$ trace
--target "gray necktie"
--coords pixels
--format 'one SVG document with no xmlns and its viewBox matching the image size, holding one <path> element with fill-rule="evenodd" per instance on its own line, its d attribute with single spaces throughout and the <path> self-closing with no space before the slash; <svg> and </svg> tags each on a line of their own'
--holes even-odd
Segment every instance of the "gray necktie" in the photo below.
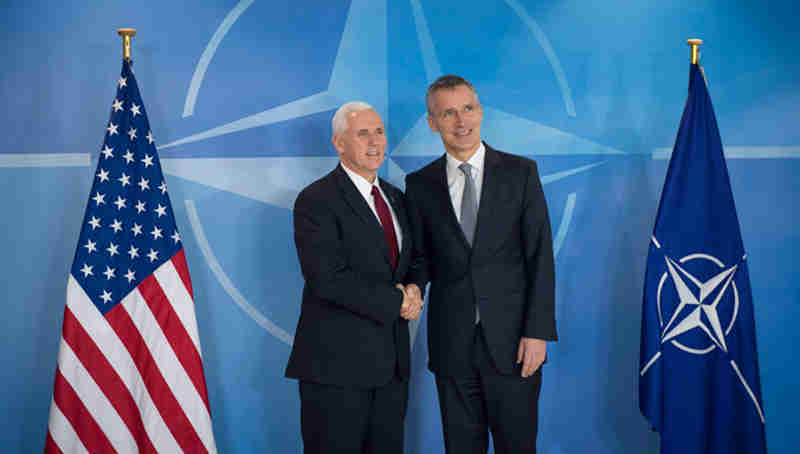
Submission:
<svg viewBox="0 0 800 454">
<path fill-rule="evenodd" d="M 459 169 L 464 173 L 465 181 L 461 204 L 461 208 L 460 223 L 465 236 L 471 247 L 473 243 L 477 217 L 477 213 L 478 209 L 475 186 L 471 171 L 472 166 L 466 162 L 459 165 Z M 476 305 L 475 323 L 480 322 L 480 315 L 478 306 Z"/>
<path fill-rule="evenodd" d="M 458 168 L 463 172 L 465 179 L 465 183 L 461 203 L 460 222 L 464 234 L 469 244 L 472 245 L 476 226 L 478 206 L 477 204 L 475 186 L 471 171 L 472 166 L 467 163 L 461 163 Z"/>
</svg>

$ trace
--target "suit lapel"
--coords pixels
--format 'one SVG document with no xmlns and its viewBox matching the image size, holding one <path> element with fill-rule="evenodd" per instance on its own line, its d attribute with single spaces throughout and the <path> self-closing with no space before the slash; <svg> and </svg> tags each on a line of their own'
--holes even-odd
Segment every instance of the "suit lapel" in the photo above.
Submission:
<svg viewBox="0 0 800 454">
<path fill-rule="evenodd" d="M 409 256 L 409 247 L 411 243 L 411 234 L 407 216 L 403 202 L 395 192 L 393 188 L 384 180 L 381 179 L 381 188 L 386 196 L 387 202 L 391 207 L 397 219 L 398 227 L 403 238 L 400 250 L 398 254 L 398 259 L 395 273 L 399 273 L 406 266 L 406 262 Z"/>
<path fill-rule="evenodd" d="M 362 220 L 366 224 L 367 230 L 371 232 L 376 237 L 387 263 L 391 264 L 390 253 L 383 228 L 364 198 L 341 166 L 341 163 L 335 170 L 337 177 L 337 181 L 345 201 Z"/>
<path fill-rule="evenodd" d="M 433 191 L 431 196 L 436 199 L 435 202 L 438 206 L 438 212 L 444 214 L 446 224 L 447 222 L 466 250 L 470 250 L 470 246 L 464 234 L 453 207 L 452 200 L 450 196 L 449 187 L 447 182 L 446 155 L 441 156 L 430 169 L 430 177 L 435 183 L 437 190 Z"/>
<path fill-rule="evenodd" d="M 484 143 L 485 148 L 484 167 L 479 208 L 475 234 L 473 240 L 473 252 L 478 246 L 482 245 L 481 236 L 482 231 L 488 231 L 488 227 L 492 222 L 494 211 L 497 205 L 497 199 L 498 187 L 500 183 L 499 170 L 501 158 L 497 152 Z"/>
<path fill-rule="evenodd" d="M 409 226 L 407 217 L 405 212 L 405 208 L 401 200 L 399 200 L 397 195 L 393 193 L 393 189 L 386 181 L 381 179 L 381 188 L 386 196 L 388 202 L 391 206 L 397 219 L 398 224 L 404 238 L 409 238 Z M 400 251 L 401 254 L 407 247 L 409 241 L 404 241 Z"/>
</svg>

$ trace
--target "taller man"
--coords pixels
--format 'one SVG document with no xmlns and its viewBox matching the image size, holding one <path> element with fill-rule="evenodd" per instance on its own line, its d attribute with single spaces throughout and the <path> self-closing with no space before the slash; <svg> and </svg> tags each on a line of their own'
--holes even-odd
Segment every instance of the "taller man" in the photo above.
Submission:
<svg viewBox="0 0 800 454">
<path fill-rule="evenodd" d="M 403 428 L 407 405 L 410 350 L 408 320 L 417 318 L 422 307 L 418 293 L 406 292 L 402 287 L 409 262 L 411 240 L 402 192 L 376 176 L 384 159 L 386 140 L 383 124 L 377 112 L 364 102 L 353 102 L 342 105 L 333 118 L 333 141 L 341 162 L 333 171 L 304 189 L 294 204 L 295 241 L 305 283 L 301 311 L 286 376 L 299 379 L 302 435 L 305 453 L 378 454 L 403 454 Z"/>
<path fill-rule="evenodd" d="M 474 87 L 462 77 L 447 75 L 436 80 L 426 91 L 429 127 L 440 135 L 447 154 L 406 177 L 406 192 L 414 249 L 413 265 L 406 279 L 422 289 L 430 281 L 428 325 L 429 367 L 436 375 L 446 451 L 451 454 L 485 453 L 488 448 L 488 434 L 491 429 L 496 454 L 535 453 L 536 447 L 538 400 L 542 377 L 541 366 L 546 356 L 546 342 L 557 339 L 554 312 L 554 262 L 549 217 L 536 163 L 532 160 L 495 150 L 481 141 L 482 108 Z"/>
</svg>

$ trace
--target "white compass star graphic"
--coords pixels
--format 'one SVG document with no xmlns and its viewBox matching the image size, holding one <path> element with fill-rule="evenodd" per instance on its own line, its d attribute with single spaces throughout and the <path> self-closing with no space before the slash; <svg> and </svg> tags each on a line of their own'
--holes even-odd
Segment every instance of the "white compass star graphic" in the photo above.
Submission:
<svg viewBox="0 0 800 454">
<path fill-rule="evenodd" d="M 363 46 L 367 36 L 371 42 L 387 42 L 388 34 L 386 23 L 389 2 L 370 0 L 352 0 L 327 88 L 292 101 L 161 145 L 158 149 L 163 150 L 249 129 L 337 109 L 343 102 L 360 98 L 368 99 L 378 113 L 388 120 L 389 95 L 388 46 Z M 222 158 L 160 159 L 165 173 L 260 201 L 273 206 L 291 209 L 296 196 L 303 187 L 328 172 L 339 160 L 334 156 L 315 156 L 281 157 L 266 156 L 250 158 Z M 484 107 L 486 114 L 484 131 L 496 131 L 507 139 L 504 145 L 515 149 L 562 150 L 555 154 L 619 155 L 623 152 L 495 108 Z M 426 115 L 423 111 L 417 120 L 387 152 L 385 178 L 402 188 L 405 172 L 392 157 L 433 156 L 443 152 L 438 137 L 429 130 Z M 253 4 L 253 0 L 240 0 L 223 21 L 204 52 L 192 78 L 185 102 L 183 118 L 194 115 L 200 87 L 220 42 L 241 15 Z M 543 31 L 517 0 L 505 0 L 512 11 L 530 31 L 543 50 L 555 74 L 568 116 L 576 117 L 575 107 L 566 77 L 554 50 Z M 420 0 L 411 0 L 415 24 L 427 82 L 433 82 L 442 72 Z M 237 289 L 225 287 L 233 300 L 258 323 L 277 338 L 291 345 L 293 341 L 291 334 L 265 318 L 240 295 Z M 554 239 L 554 255 L 558 254 L 568 231 L 577 197 L 573 191 L 567 199 L 561 224 Z M 546 185 L 575 174 L 588 171 L 606 162 L 601 159 L 592 163 L 542 176 L 542 184 Z M 213 261 L 212 255 L 207 253 L 206 258 L 222 283 L 230 280 Z M 523 130 L 531 132 L 509 142 L 507 130 Z M 418 321 L 410 325 L 411 340 L 415 338 Z M 371 74 L 367 82 L 356 74 Z M 197 222 L 193 227 L 196 233 L 202 230 Z M 253 173 L 254 168 L 264 169 Z"/>
<path fill-rule="evenodd" d="M 718 305 L 727 288 L 728 288 L 738 266 L 738 264 L 725 269 L 704 283 L 684 269 L 669 257 L 665 257 L 668 270 L 677 290 L 680 301 L 671 318 L 664 328 L 662 335 L 662 343 L 669 341 L 677 336 L 693 329 L 698 328 L 705 332 L 712 341 L 722 350 L 727 352 L 727 347 L 723 330 L 717 310 Z M 685 277 L 699 289 L 699 293 L 696 297 L 683 277 Z M 711 294 L 716 294 L 711 303 L 706 302 Z M 689 312 L 677 323 L 679 315 Z"/>
<path fill-rule="evenodd" d="M 725 353 L 726 359 L 751 400 L 763 425 L 765 420 L 761 404 L 737 364 L 737 351 L 729 352 L 726 341 L 726 337 L 736 322 L 739 304 L 739 296 L 736 284 L 733 278 L 738 268 L 739 264 L 728 267 L 719 259 L 707 253 L 692 253 L 676 261 L 664 254 L 667 271 L 662 274 L 658 287 L 657 299 L 659 323 L 662 328 L 661 346 L 652 355 L 640 371 L 640 376 L 644 376 L 657 361 L 662 358 L 663 346 L 668 341 L 675 347 L 689 354 L 702 355 L 709 353 L 717 347 Z M 713 262 L 721 271 L 704 282 L 679 265 L 695 259 L 700 259 Z M 668 274 L 671 278 L 678 295 L 679 303 L 666 324 L 662 315 L 662 290 Z M 692 348 L 680 343 L 677 337 L 696 328 L 704 332 L 713 343 L 706 348 L 702 349 Z M 718 311 L 719 305 L 729 287 L 731 288 L 733 309 L 728 326 L 723 330 Z M 650 239 L 657 249 L 661 249 L 661 244 L 654 236 Z M 746 257 L 746 253 L 742 258 L 742 264 Z"/>
</svg>

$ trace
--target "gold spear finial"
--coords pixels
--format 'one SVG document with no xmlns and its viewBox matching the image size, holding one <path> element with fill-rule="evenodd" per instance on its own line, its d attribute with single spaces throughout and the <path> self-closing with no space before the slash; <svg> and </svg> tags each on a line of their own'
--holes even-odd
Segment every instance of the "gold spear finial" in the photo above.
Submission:
<svg viewBox="0 0 800 454">
<path fill-rule="evenodd" d="M 691 64 L 697 64 L 699 59 L 699 46 L 703 43 L 702 39 L 698 39 L 694 38 L 695 39 L 687 39 L 687 43 L 691 48 Z"/>
<path fill-rule="evenodd" d="M 136 35 L 136 30 L 132 28 L 122 28 L 118 29 L 118 35 L 123 36 L 123 59 L 130 60 L 131 56 L 131 38 Z"/>
</svg>

